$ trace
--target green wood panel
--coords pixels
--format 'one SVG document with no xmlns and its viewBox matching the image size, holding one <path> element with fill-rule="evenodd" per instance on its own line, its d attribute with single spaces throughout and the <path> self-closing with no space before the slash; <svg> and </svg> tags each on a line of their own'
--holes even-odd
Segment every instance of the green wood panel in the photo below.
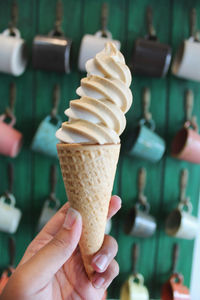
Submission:
<svg viewBox="0 0 200 300">
<path fill-rule="evenodd" d="M 178 79 L 169 74 L 165 79 L 156 79 L 133 76 L 132 90 L 134 99 L 133 106 L 127 115 L 127 127 L 130 131 L 137 123 L 141 115 L 141 100 L 143 87 L 149 87 L 151 91 L 151 111 L 156 124 L 156 132 L 167 140 L 168 150 L 163 160 L 157 164 L 153 164 L 121 154 L 114 186 L 113 194 L 119 194 L 123 200 L 123 205 L 121 210 L 115 217 L 113 221 L 112 235 L 116 238 L 119 244 L 119 251 L 117 258 L 120 265 L 120 274 L 109 288 L 109 295 L 113 297 L 119 297 L 120 286 L 131 272 L 131 249 L 134 242 L 138 243 L 140 247 L 140 257 L 138 263 L 138 271 L 144 274 L 146 283 L 150 291 L 152 297 L 159 297 L 160 287 L 169 275 L 172 244 L 177 241 L 181 246 L 178 270 L 184 274 L 186 284 L 190 285 L 190 279 L 193 245 L 193 241 L 182 241 L 167 237 L 164 232 L 164 218 L 177 205 L 180 170 L 185 166 L 189 171 L 189 180 L 187 192 L 193 204 L 193 211 L 196 216 L 198 203 L 199 187 L 199 166 L 176 160 L 169 157 L 169 148 L 173 135 L 181 126 L 184 120 L 184 91 L 189 88 L 193 90 L 195 98 L 194 110 L 198 117 L 200 109 L 198 100 L 200 96 L 199 83 Z M 17 98 L 15 111 L 18 118 L 16 128 L 24 132 L 24 146 L 19 156 L 13 160 L 0 156 L 0 193 L 4 192 L 7 187 L 6 167 L 8 162 L 12 160 L 15 170 L 14 194 L 16 194 L 17 204 L 23 211 L 23 217 L 19 229 L 15 235 L 17 243 L 16 263 L 18 263 L 26 247 L 36 233 L 35 229 L 40 211 L 45 200 L 49 193 L 49 171 L 52 163 L 57 165 L 58 182 L 56 192 L 62 204 L 66 202 L 66 196 L 59 167 L 58 160 L 49 158 L 30 151 L 30 144 L 33 136 L 41 120 L 51 111 L 53 87 L 58 83 L 61 89 L 59 112 L 63 120 L 67 119 L 63 113 L 64 109 L 69 105 L 69 101 L 77 97 L 75 92 L 84 73 L 80 73 L 77 69 L 77 65 L 80 42 L 83 35 L 87 33 L 93 34 L 100 29 L 100 16 L 103 0 L 96 1 L 92 0 L 63 0 L 64 14 L 62 27 L 65 34 L 73 40 L 72 72 L 67 75 L 32 70 L 31 58 L 27 70 L 19 79 L 0 73 L 0 113 L 2 113 L 8 102 L 10 83 L 14 81 L 17 86 Z M 173 0 L 167 1 L 152 0 L 150 4 L 148 0 L 108 0 L 109 12 L 108 28 L 112 33 L 114 39 L 119 39 L 122 44 L 122 50 L 128 64 L 131 60 L 133 45 L 135 39 L 146 34 L 145 12 L 147 5 L 151 4 L 153 11 L 153 18 L 158 37 L 161 42 L 172 44 L 174 53 L 181 41 L 188 36 L 188 12 L 193 6 L 200 10 L 200 4 L 198 0 Z M 151 206 L 151 212 L 156 218 L 158 222 L 158 230 L 153 238 L 145 239 L 133 238 L 125 235 L 123 228 L 128 211 L 135 203 L 137 196 L 137 175 L 139 167 L 145 167 L 147 171 L 147 180 L 145 193 Z M 32 40 L 36 34 L 47 34 L 52 30 L 55 20 L 55 14 L 56 0 L 30 0 L 26 1 L 18 0 L 19 10 L 19 21 L 18 26 L 28 43 L 30 57 Z M 10 9 L 12 1 L 0 1 L 0 31 L 7 27 L 10 16 Z M 8 235 L 0 232 L 0 271 L 7 265 L 8 261 L 7 247 Z"/>
</svg>

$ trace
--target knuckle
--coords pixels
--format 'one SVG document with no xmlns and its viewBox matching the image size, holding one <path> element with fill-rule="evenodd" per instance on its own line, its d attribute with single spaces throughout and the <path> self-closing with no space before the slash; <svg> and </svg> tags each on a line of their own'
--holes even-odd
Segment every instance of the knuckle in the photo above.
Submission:
<svg viewBox="0 0 200 300">
<path fill-rule="evenodd" d="M 65 249 L 66 247 L 66 243 L 63 239 L 56 236 L 52 239 L 52 243 L 56 248 L 60 248 Z"/>
</svg>

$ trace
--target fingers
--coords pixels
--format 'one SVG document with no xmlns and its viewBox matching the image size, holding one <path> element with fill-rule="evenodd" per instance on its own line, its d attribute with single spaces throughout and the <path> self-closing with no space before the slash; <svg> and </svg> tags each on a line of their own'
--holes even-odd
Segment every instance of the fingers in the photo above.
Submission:
<svg viewBox="0 0 200 300">
<path fill-rule="evenodd" d="M 93 278 L 92 283 L 95 288 L 100 289 L 107 289 L 108 287 L 116 276 L 119 274 L 119 266 L 116 260 L 112 260 L 112 261 L 109 266 L 105 272 L 100 274 L 101 273 L 96 273 Z"/>
<path fill-rule="evenodd" d="M 108 215 L 108 219 L 109 219 L 117 213 L 117 212 L 121 207 L 121 198 L 119 196 L 115 195 L 111 197 L 109 208 Z"/>
<path fill-rule="evenodd" d="M 44 284 L 50 280 L 53 276 L 63 265 L 71 256 L 78 244 L 81 235 L 82 227 L 82 222 L 81 215 L 75 209 L 69 208 L 65 219 L 62 227 L 50 242 L 37 252 L 27 263 L 21 266 L 25 269 L 24 271 L 29 279 L 33 278 L 33 273 L 35 280 L 34 284 L 38 283 L 36 279 L 38 278 L 40 281 L 40 285 Z"/>
<path fill-rule="evenodd" d="M 113 237 L 106 235 L 104 241 L 103 245 L 101 248 L 98 252 L 94 257 L 92 261 L 92 266 L 96 272 L 102 273 L 103 272 L 106 270 L 113 259 L 116 255 L 118 250 L 118 245 L 116 241 Z"/>
</svg>

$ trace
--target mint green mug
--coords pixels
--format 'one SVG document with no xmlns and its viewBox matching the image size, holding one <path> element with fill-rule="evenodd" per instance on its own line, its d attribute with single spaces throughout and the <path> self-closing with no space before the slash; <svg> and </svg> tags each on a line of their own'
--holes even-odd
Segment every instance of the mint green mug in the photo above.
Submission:
<svg viewBox="0 0 200 300">
<path fill-rule="evenodd" d="M 56 131 L 57 131 L 61 124 L 61 120 L 59 116 L 53 117 L 49 115 L 41 122 L 36 132 L 31 145 L 31 149 L 36 152 L 39 152 L 46 155 L 57 158 L 57 152 L 56 145 L 58 142 L 57 138 L 55 136 Z"/>
<path fill-rule="evenodd" d="M 148 121 L 144 119 L 141 119 L 138 125 L 134 130 L 130 136 L 129 136 L 127 144 L 128 148 L 128 154 L 129 154 L 136 157 L 147 160 L 153 163 L 155 163 L 159 161 L 162 157 L 165 151 L 166 146 L 165 142 L 158 134 L 154 132 L 155 130 L 155 123 L 152 119 Z"/>
</svg>

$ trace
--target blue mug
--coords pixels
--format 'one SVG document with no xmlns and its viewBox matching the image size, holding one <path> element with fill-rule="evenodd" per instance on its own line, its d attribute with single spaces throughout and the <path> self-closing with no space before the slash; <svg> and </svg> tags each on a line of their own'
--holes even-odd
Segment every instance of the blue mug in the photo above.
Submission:
<svg viewBox="0 0 200 300">
<path fill-rule="evenodd" d="M 155 128 L 155 122 L 152 120 L 148 121 L 144 119 L 141 119 L 138 126 L 135 128 L 128 142 L 128 152 L 129 154 L 139 158 L 147 160 L 153 163 L 158 162 L 162 157 L 165 151 L 166 146 L 164 141 L 159 135 L 154 132 Z"/>
<path fill-rule="evenodd" d="M 61 121 L 60 117 L 57 116 L 56 118 L 49 115 L 41 122 L 37 130 L 32 142 L 31 147 L 32 150 L 52 157 L 56 157 L 57 159 L 57 150 L 56 145 L 58 142 L 58 140 L 55 135 L 56 132 L 61 125 Z"/>
</svg>

